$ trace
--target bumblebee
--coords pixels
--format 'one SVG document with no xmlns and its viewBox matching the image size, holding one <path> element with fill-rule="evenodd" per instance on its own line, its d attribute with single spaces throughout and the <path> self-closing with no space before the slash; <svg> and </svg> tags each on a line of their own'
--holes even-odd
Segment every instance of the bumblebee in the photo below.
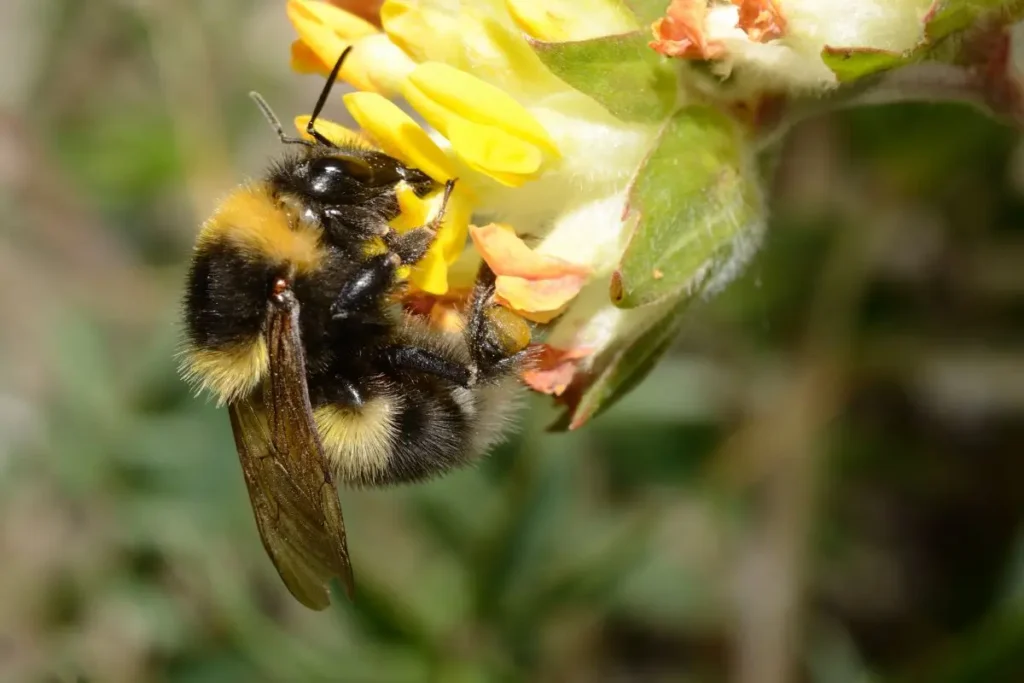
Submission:
<svg viewBox="0 0 1024 683">
<path fill-rule="evenodd" d="M 404 183 L 420 196 L 443 189 L 425 174 L 371 148 L 338 145 L 318 132 L 315 124 L 348 51 L 338 59 L 306 126 L 311 139 L 287 137 L 263 99 L 253 95 L 283 143 L 298 150 L 272 166 L 264 179 L 241 186 L 227 196 L 200 230 L 188 274 L 183 304 L 184 330 L 183 372 L 189 381 L 225 402 L 261 541 L 289 591 L 305 606 L 322 610 L 330 604 L 329 579 L 339 577 L 352 597 L 353 577 L 336 485 L 377 486 L 422 480 L 473 461 L 500 438 L 531 334 L 525 321 L 492 303 L 495 277 L 482 265 L 468 308 L 463 333 L 438 332 L 394 303 L 403 288 L 398 269 L 418 262 L 433 242 L 455 181 L 445 184 L 439 210 L 427 225 L 399 234 L 388 225 L 400 213 L 396 192 Z"/>
</svg>

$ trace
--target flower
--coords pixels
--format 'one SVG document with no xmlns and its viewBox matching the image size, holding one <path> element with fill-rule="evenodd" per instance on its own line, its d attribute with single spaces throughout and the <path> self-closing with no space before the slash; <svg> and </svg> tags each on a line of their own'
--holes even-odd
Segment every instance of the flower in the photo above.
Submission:
<svg viewBox="0 0 1024 683">
<path fill-rule="evenodd" d="M 664 17 L 654 22 L 652 48 L 668 56 L 713 61 L 716 72 L 721 75 L 739 74 L 741 82 L 735 87 L 762 90 L 768 88 L 818 90 L 837 86 L 837 76 L 820 56 L 824 49 L 854 46 L 858 49 L 903 52 L 913 49 L 922 39 L 925 25 L 923 19 L 934 0 L 732 0 L 728 2 L 711 0 L 672 0 Z"/>
<path fill-rule="evenodd" d="M 568 406 L 569 427 L 577 427 L 620 395 L 666 349 L 685 307 L 695 296 L 715 293 L 737 275 L 759 245 L 766 214 L 753 118 L 778 93 L 837 88 L 843 52 L 828 62 L 826 50 L 837 47 L 866 51 L 856 69 L 878 68 L 870 52 L 909 50 L 921 40 L 928 0 L 666 0 L 662 16 L 649 13 L 650 3 L 598 0 L 383 0 L 376 23 L 317 0 L 288 0 L 287 13 L 300 37 L 292 46 L 292 64 L 297 71 L 325 74 L 345 47 L 354 47 L 339 76 L 355 88 L 343 101 L 365 137 L 381 149 L 439 182 L 459 178 L 437 244 L 409 276 L 414 287 L 407 303 L 448 329 L 459 325 L 451 310 L 470 287 L 480 258 L 496 273 L 496 301 L 543 326 L 544 349 L 526 379 L 536 390 L 557 396 Z M 395 224 L 400 230 L 423 222 L 437 210 L 438 193 L 420 200 L 410 192 L 399 194 L 404 214 Z M 394 102 L 399 98 L 424 121 L 422 126 Z M 357 134 L 332 128 L 341 137 Z"/>
<path fill-rule="evenodd" d="M 472 229 L 472 240 L 480 254 L 496 272 L 498 300 L 534 321 L 548 322 L 562 314 L 588 284 L 603 292 L 606 312 L 627 317 L 607 300 L 608 279 L 619 261 L 627 234 L 622 219 L 628 182 L 658 133 L 656 124 L 620 121 L 587 96 L 558 79 L 537 56 L 530 40 L 574 40 L 640 30 L 634 15 L 606 1 L 539 3 L 520 0 L 464 2 L 456 15 L 441 1 L 386 0 L 379 13 L 383 30 L 334 6 L 312 0 L 290 0 L 286 10 L 300 38 L 292 46 L 292 66 L 302 72 L 328 73 L 337 55 L 350 44 L 355 46 L 340 75 L 359 91 L 344 96 L 345 105 L 366 136 L 387 153 L 439 180 L 458 179 L 438 251 L 431 254 L 412 281 L 422 291 L 445 296 L 449 286 L 445 270 L 459 257 L 471 215 L 502 222 Z M 552 343 L 574 348 L 600 349 L 616 333 L 611 319 L 587 329 L 588 316 L 566 316 L 569 326 L 556 325 L 551 332 Z M 401 96 L 430 127 L 429 133 L 388 98 Z M 402 220 L 418 221 L 430 207 L 404 212 Z M 530 236 L 533 249 L 516 234 Z"/>
</svg>

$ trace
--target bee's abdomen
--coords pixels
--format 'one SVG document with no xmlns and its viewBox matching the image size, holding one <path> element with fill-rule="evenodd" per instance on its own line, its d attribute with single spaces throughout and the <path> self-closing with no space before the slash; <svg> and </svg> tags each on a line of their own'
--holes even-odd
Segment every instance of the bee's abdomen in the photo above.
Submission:
<svg viewBox="0 0 1024 683">
<path fill-rule="evenodd" d="M 266 304 L 266 291 L 273 267 L 271 263 L 246 257 L 224 239 L 204 243 L 194 256 L 188 276 L 184 303 L 186 331 L 191 344 L 201 348 L 223 348 L 252 341 L 259 333 L 265 316 Z"/>
<path fill-rule="evenodd" d="M 341 481 L 360 486 L 376 486 L 423 480 L 464 465 L 476 455 L 474 433 L 480 418 L 480 396 L 476 391 L 453 386 L 438 380 L 403 384 L 384 382 L 357 407 L 334 404 L 316 408 L 315 415 L 326 453 Z"/>
</svg>

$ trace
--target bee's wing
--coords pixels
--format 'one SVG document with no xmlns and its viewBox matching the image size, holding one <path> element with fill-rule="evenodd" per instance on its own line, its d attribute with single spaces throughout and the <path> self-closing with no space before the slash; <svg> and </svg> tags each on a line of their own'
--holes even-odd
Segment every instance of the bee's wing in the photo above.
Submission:
<svg viewBox="0 0 1024 683">
<path fill-rule="evenodd" d="M 353 579 L 340 503 L 313 418 L 306 380 L 304 357 L 298 330 L 298 304 L 292 299 L 289 306 L 274 309 L 268 322 L 267 341 L 269 356 L 269 372 L 262 391 L 232 404 L 229 411 L 235 440 L 257 525 L 264 545 L 286 586 L 296 599 L 309 608 L 323 610 L 331 603 L 326 583 L 334 576 L 342 578 L 350 597 L 353 591 Z"/>
</svg>

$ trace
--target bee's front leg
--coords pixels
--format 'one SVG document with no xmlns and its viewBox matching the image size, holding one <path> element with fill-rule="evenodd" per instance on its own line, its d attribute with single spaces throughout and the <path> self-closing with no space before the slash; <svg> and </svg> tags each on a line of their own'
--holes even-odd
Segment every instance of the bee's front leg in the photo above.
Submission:
<svg viewBox="0 0 1024 683">
<path fill-rule="evenodd" d="M 385 295 L 394 287 L 396 272 L 402 261 L 395 253 L 386 253 L 368 258 L 360 267 L 344 284 L 332 305 L 331 311 L 333 319 L 341 319 L 358 317 L 364 314 L 373 313 L 378 310 Z"/>
<path fill-rule="evenodd" d="M 418 262 L 424 256 L 436 237 L 446 212 L 448 202 L 455 185 L 456 180 L 450 180 L 445 183 L 445 188 L 441 203 L 435 215 L 428 224 L 400 234 L 393 231 L 384 236 L 384 240 L 390 251 L 398 256 L 403 264 L 409 265 Z"/>
</svg>

